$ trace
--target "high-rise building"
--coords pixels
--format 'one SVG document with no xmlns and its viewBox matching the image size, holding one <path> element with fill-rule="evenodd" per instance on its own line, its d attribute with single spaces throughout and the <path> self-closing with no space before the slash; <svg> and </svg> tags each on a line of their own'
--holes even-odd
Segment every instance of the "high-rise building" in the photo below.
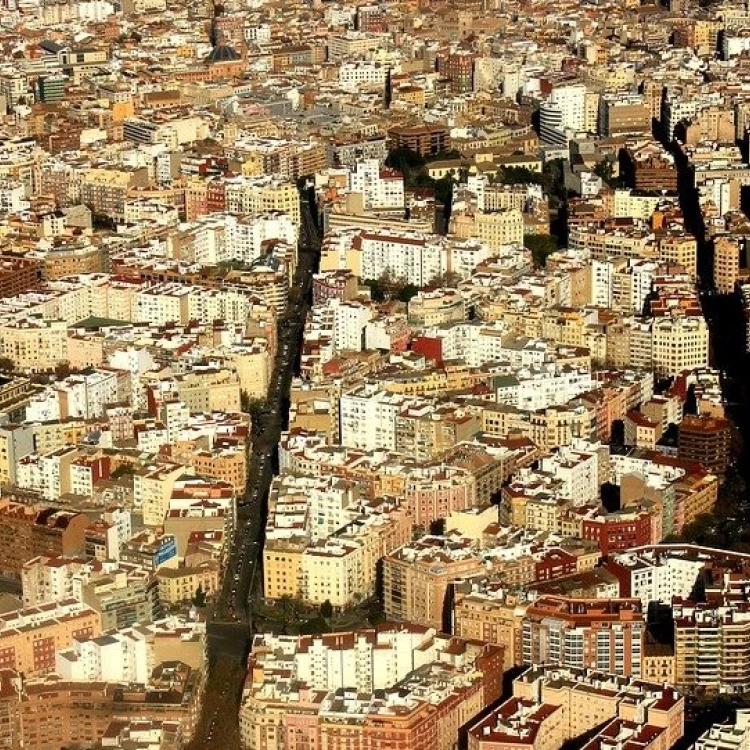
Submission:
<svg viewBox="0 0 750 750">
<path fill-rule="evenodd" d="M 33 507 L 3 499 L 0 503 L 0 573 L 6 577 L 19 578 L 24 564 L 31 559 L 41 555 L 74 556 L 83 554 L 85 547 L 85 531 L 91 523 L 90 518 L 84 514 L 71 512 L 50 507 Z"/>
<path fill-rule="evenodd" d="M 566 130 L 576 133 L 585 131 L 587 123 L 586 108 L 586 98 L 587 90 L 584 84 L 578 83 L 553 87 L 551 95 L 540 105 L 540 138 L 547 143 L 563 145 L 567 143 Z"/>
<path fill-rule="evenodd" d="M 748 246 L 743 238 L 728 237 L 719 237 L 714 240 L 713 280 L 716 291 L 722 294 L 730 294 L 734 292 L 736 282 L 750 275 L 750 255 L 748 251 Z"/>
<path fill-rule="evenodd" d="M 40 77 L 38 81 L 39 97 L 45 104 L 53 103 L 62 101 L 65 97 L 65 85 L 68 79 L 65 76 L 57 75 L 46 76 Z"/>
<path fill-rule="evenodd" d="M 686 415 L 678 426 L 678 454 L 680 458 L 698 463 L 711 472 L 720 476 L 724 474 L 730 461 L 731 455 L 731 430 L 729 422 L 725 419 L 703 415 Z"/>
<path fill-rule="evenodd" d="M 449 87 L 452 93 L 461 94 L 473 91 L 474 67 L 477 55 L 467 51 L 456 51 L 443 55 L 437 55 L 437 68 L 440 75 L 449 80 Z"/>
<path fill-rule="evenodd" d="M 587 599 L 581 600 L 562 597 L 544 596 L 529 605 L 525 613 L 521 635 L 521 655 L 523 664 L 558 664 L 567 668 L 591 669 L 629 677 L 641 676 L 641 664 L 646 626 L 641 601 L 636 599 Z"/>
</svg>

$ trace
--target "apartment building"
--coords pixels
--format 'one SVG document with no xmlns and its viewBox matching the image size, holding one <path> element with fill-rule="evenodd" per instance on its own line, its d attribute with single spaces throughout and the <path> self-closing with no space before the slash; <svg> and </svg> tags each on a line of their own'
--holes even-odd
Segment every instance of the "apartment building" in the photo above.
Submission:
<svg viewBox="0 0 750 750">
<path fill-rule="evenodd" d="M 713 282 L 718 293 L 725 294 L 730 294 L 734 292 L 736 283 L 750 275 L 749 258 L 746 243 L 742 238 L 728 237 L 717 237 L 714 241 L 713 266 Z"/>
<path fill-rule="evenodd" d="M 174 721 L 180 724 L 185 741 L 189 742 L 198 718 L 202 681 L 201 672 L 178 661 L 156 665 L 147 684 L 110 683 L 99 681 L 67 681 L 54 674 L 33 679 L 14 670 L 3 670 L 0 702 L 3 715 L 13 716 L 16 721 L 4 723 L 0 739 L 10 746 L 21 744 L 25 747 L 44 748 L 78 744 L 89 745 L 101 741 L 114 721 L 129 723 L 141 719 L 145 713 L 156 714 L 164 721 Z"/>
<path fill-rule="evenodd" d="M 240 715 L 240 738 L 243 749 L 261 746 L 276 750 L 286 746 L 301 750 L 303 744 L 312 741 L 328 747 L 348 747 L 352 750 L 449 750 L 458 740 L 459 728 L 479 712 L 483 706 L 500 696 L 500 649 L 437 634 L 433 630 L 411 626 L 407 628 L 362 631 L 296 638 L 257 636 L 254 641 Z M 304 688 L 294 688 L 278 669 L 287 669 Z M 399 699 L 394 701 L 390 687 L 399 685 Z"/>
<path fill-rule="evenodd" d="M 175 539 L 178 557 L 185 557 L 192 537 L 195 533 L 208 533 L 221 535 L 231 535 L 236 527 L 236 495 L 232 487 L 219 481 L 195 477 L 179 479 L 175 484 L 167 508 L 163 525 L 165 534 L 170 535 Z"/>
<path fill-rule="evenodd" d="M 362 194 L 363 210 L 401 208 L 405 205 L 403 177 L 399 172 L 381 167 L 380 161 L 376 159 L 366 159 L 357 162 L 353 170 L 348 173 L 348 188 L 350 192 Z"/>
<path fill-rule="evenodd" d="M 228 150 L 228 155 L 254 167 L 259 166 L 264 176 L 273 174 L 273 179 L 277 181 L 281 178 L 288 181 L 291 186 L 296 189 L 294 182 L 304 176 L 313 174 L 325 168 L 327 159 L 326 145 L 318 139 L 296 140 L 269 136 L 263 137 L 245 135 L 235 140 Z M 284 70 L 291 63 L 283 63 L 285 55 L 280 55 L 279 63 Z"/>
<path fill-rule="evenodd" d="M 750 712 L 746 709 L 737 709 L 734 722 L 714 724 L 710 727 L 699 737 L 694 746 L 698 750 L 719 750 L 719 748 L 727 748 L 727 750 L 739 750 L 747 745 L 750 740 Z"/>
<path fill-rule="evenodd" d="M 673 598 L 675 683 L 678 687 L 688 690 L 702 689 L 709 693 L 722 692 L 744 692 L 749 688 L 750 660 L 750 613 L 744 602 L 733 603 L 729 598 L 720 597 L 716 600 L 703 604 L 681 599 Z"/>
<path fill-rule="evenodd" d="M 585 745 L 586 749 L 609 747 L 617 740 L 653 750 L 662 747 L 670 747 L 682 737 L 684 730 L 685 700 L 678 692 L 663 684 L 629 680 L 608 673 L 551 665 L 530 668 L 513 681 L 513 695 L 488 715 L 469 728 L 468 747 L 472 750 L 518 749 L 531 747 L 535 750 L 554 750 L 599 728 L 598 732 Z"/>
<path fill-rule="evenodd" d="M 414 621 L 441 630 L 447 627 L 448 593 L 453 582 L 464 578 L 481 575 L 487 566 L 473 543 L 466 539 L 426 536 L 397 550 L 383 559 L 383 587 L 384 609 L 387 617 L 399 621 Z"/>
<path fill-rule="evenodd" d="M 124 563 L 113 564 L 104 562 L 101 570 L 80 576 L 73 584 L 78 598 L 100 614 L 103 630 L 119 629 L 131 626 L 137 623 L 148 623 L 158 619 L 161 613 L 161 604 L 158 594 L 158 583 L 152 571 Z"/>
<path fill-rule="evenodd" d="M 526 664 L 550 663 L 573 668 L 586 668 L 629 677 L 640 677 L 645 631 L 645 620 L 640 600 L 633 599 L 596 600 L 580 600 L 549 596 L 543 596 L 530 604 L 525 613 L 521 636 L 521 661 Z"/>
<path fill-rule="evenodd" d="M 664 150 L 662 146 L 655 142 L 649 142 L 638 147 L 626 150 L 626 178 L 632 188 L 650 192 L 657 191 L 677 192 L 678 176 L 673 156 Z"/>
<path fill-rule="evenodd" d="M 193 601 L 199 590 L 209 597 L 220 591 L 222 580 L 222 571 L 218 560 L 205 560 L 199 563 L 175 568 L 162 567 L 156 572 L 159 600 L 162 604 L 171 605 L 178 605 Z"/>
<path fill-rule="evenodd" d="M 678 429 L 678 454 L 681 459 L 698 463 L 710 472 L 718 476 L 723 476 L 730 462 L 731 456 L 731 437 L 730 424 L 726 419 L 701 415 L 686 415 L 680 423 Z"/>
<path fill-rule="evenodd" d="M 129 721 L 125 720 L 116 720 L 110 723 L 101 740 L 103 748 L 156 746 L 161 749 L 172 748 L 177 748 L 184 744 L 184 733 L 180 722 L 156 719 L 145 720 L 136 718 Z"/>
<path fill-rule="evenodd" d="M 165 517 L 175 484 L 179 478 L 188 472 L 187 467 L 177 464 L 165 463 L 158 465 L 147 466 L 136 471 L 134 475 L 134 506 L 142 510 L 144 523 L 148 526 L 162 526 Z"/>
<path fill-rule="evenodd" d="M 123 169 L 97 169 L 93 168 L 86 171 L 80 181 L 81 201 L 97 216 L 125 220 L 125 206 L 129 191 L 133 188 L 139 187 L 143 188 L 148 185 L 148 172 L 146 168 L 135 169 L 131 171 Z"/>
<path fill-rule="evenodd" d="M 51 507 L 36 507 L 20 504 L 4 498 L 0 503 L 0 568 L 2 575 L 12 578 L 20 578 L 25 563 L 39 556 L 73 556 L 82 555 L 85 549 L 85 538 L 86 530 L 91 524 L 89 517 L 84 514 L 61 510 Z"/>
<path fill-rule="evenodd" d="M 598 131 L 600 135 L 608 137 L 626 135 L 650 133 L 651 127 L 651 116 L 650 109 L 644 101 L 643 95 L 637 94 L 605 93 L 600 97 L 599 106 Z"/>
<path fill-rule="evenodd" d="M 368 500 L 361 498 L 354 482 L 336 478 L 320 479 L 307 476 L 286 475 L 274 485 L 270 499 L 263 555 L 264 594 L 268 598 L 298 596 L 311 603 L 320 604 L 329 601 L 334 607 L 343 608 L 374 594 L 379 560 L 411 538 L 412 522 L 407 503 L 385 497 Z"/>
<path fill-rule="evenodd" d="M 668 376 L 675 376 L 683 371 L 708 367 L 709 341 L 709 332 L 707 324 L 702 315 L 673 315 L 654 318 L 652 326 L 652 347 L 653 367 L 657 374 Z"/>
<path fill-rule="evenodd" d="M 208 441 L 201 439 L 197 440 L 173 442 L 163 447 L 162 454 L 171 462 L 192 466 L 196 475 L 211 478 L 230 485 L 236 494 L 240 494 L 245 490 L 247 478 L 247 458 L 244 446 L 215 447 L 209 450 L 206 446 Z"/>
<path fill-rule="evenodd" d="M 607 561 L 606 567 L 620 579 L 621 591 L 630 596 L 639 598 L 646 609 L 651 602 L 669 603 L 674 598 L 689 600 L 693 595 L 699 579 L 705 572 L 708 580 L 719 582 L 726 577 L 742 580 L 750 573 L 750 555 L 694 545 L 664 544 L 636 548 L 615 554 Z"/>
<path fill-rule="evenodd" d="M 18 370 L 34 374 L 52 371 L 58 364 L 67 360 L 67 327 L 64 321 L 56 320 L 43 320 L 39 318 L 28 318 L 0 323 L 0 356 L 10 359 Z"/>
<path fill-rule="evenodd" d="M 229 213 L 240 215 L 251 214 L 263 214 L 276 211 L 288 214 L 298 227 L 300 222 L 299 192 L 293 182 L 284 180 L 271 176 L 248 177 L 247 176 L 227 178 L 224 182 L 226 209 Z"/>
<path fill-rule="evenodd" d="M 489 577 L 511 587 L 529 586 L 533 581 L 549 579 L 554 569 L 555 575 L 593 567 L 598 557 L 591 555 L 592 546 L 578 543 L 562 549 L 559 536 L 535 533 L 518 527 L 498 527 L 493 523 L 477 539 L 466 538 L 455 532 L 442 536 L 425 536 L 398 549 L 383 559 L 383 594 L 386 614 L 394 619 L 427 623 L 434 627 L 451 627 L 452 600 L 456 597 L 456 606 L 452 614 L 454 626 L 469 621 L 468 609 L 459 618 L 457 605 L 465 599 L 464 587 L 471 589 L 471 581 Z M 503 640 L 506 660 L 514 660 L 517 644 L 514 640 Z M 466 637 L 483 639 L 489 631 L 483 626 L 478 630 L 468 629 L 462 631 Z M 505 615 L 500 615 L 500 621 L 506 622 Z M 495 626 L 487 622 L 486 628 L 491 629 Z M 488 610 L 485 602 L 481 611 Z"/>
<path fill-rule="evenodd" d="M 57 652 L 55 672 L 64 680 L 95 682 L 99 681 L 147 684 L 155 667 L 165 661 L 179 661 L 194 669 L 201 669 L 204 660 L 205 634 L 204 625 L 174 615 L 149 624 L 143 623 L 132 627 L 108 630 L 99 635 L 76 638 L 70 647 Z"/>
<path fill-rule="evenodd" d="M 408 148 L 424 156 L 435 155 L 448 149 L 449 139 L 449 131 L 445 126 L 437 124 L 421 124 L 417 125 L 402 125 L 391 127 L 388 131 L 388 138 L 393 149 Z"/>
<path fill-rule="evenodd" d="M 465 321 L 467 317 L 466 305 L 463 296 L 454 289 L 441 289 L 432 291 L 421 291 L 408 302 L 408 323 L 425 327 L 430 327 Z"/>
<path fill-rule="evenodd" d="M 38 259 L 0 255 L 0 298 L 12 297 L 38 286 L 42 279 L 42 265 Z"/>
<path fill-rule="evenodd" d="M 0 427 L 0 485 L 17 484 L 17 466 L 21 459 L 31 454 L 33 450 L 34 432 L 30 426 L 9 423 Z M 12 404 L 13 394 L 12 380 L 7 380 L 6 385 L 12 386 L 7 390 Z M 4 378 L 0 377 L 0 381 Z"/>
<path fill-rule="evenodd" d="M 74 599 L 64 599 L 57 602 L 17 610 L 5 615 L 0 630 L 0 664 L 3 669 L 13 669 L 30 676 L 44 675 L 55 670 L 55 652 L 68 646 L 74 638 L 100 635 L 101 629 L 101 618 L 98 612 Z"/>
<path fill-rule="evenodd" d="M 509 209 L 504 211 L 484 212 L 477 212 L 474 218 L 474 232 L 479 241 L 494 251 L 499 250 L 508 245 L 519 245 L 523 244 L 524 226 L 523 214 L 518 209 Z"/>
</svg>

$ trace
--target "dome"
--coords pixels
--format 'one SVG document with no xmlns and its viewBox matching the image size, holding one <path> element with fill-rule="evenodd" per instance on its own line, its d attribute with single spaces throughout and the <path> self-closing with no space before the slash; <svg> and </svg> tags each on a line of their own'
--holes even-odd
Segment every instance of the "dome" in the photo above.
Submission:
<svg viewBox="0 0 750 750">
<path fill-rule="evenodd" d="M 206 58 L 206 62 L 211 63 L 220 63 L 237 61 L 241 59 L 241 55 L 234 49 L 230 46 L 221 44 L 216 46 L 215 46 Z"/>
</svg>

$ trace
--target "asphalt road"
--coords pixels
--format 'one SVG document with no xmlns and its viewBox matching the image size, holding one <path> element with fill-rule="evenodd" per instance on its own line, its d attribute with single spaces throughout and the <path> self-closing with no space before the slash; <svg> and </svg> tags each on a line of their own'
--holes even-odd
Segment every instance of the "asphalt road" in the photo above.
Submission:
<svg viewBox="0 0 750 750">
<path fill-rule="evenodd" d="M 298 254 L 298 263 L 286 311 L 279 324 L 277 354 L 267 399 L 255 425 L 247 490 L 238 503 L 237 524 L 225 574 L 223 588 L 208 626 L 207 641 L 208 670 L 202 713 L 191 744 L 193 748 L 223 747 L 228 749 L 234 747 L 245 662 L 249 651 L 253 631 L 250 606 L 251 598 L 259 589 L 259 573 L 270 486 L 278 466 L 278 445 L 282 430 L 287 426 L 289 398 L 292 380 L 298 368 L 304 327 L 310 303 L 312 278 L 319 260 L 320 238 L 307 198 L 301 200 L 302 218 Z M 231 726 L 234 730 L 229 740 L 227 730 Z"/>
</svg>

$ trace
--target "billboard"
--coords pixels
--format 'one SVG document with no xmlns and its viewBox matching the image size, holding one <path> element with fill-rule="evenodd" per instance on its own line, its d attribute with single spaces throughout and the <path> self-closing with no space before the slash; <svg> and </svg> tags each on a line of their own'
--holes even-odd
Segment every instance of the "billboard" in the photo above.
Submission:
<svg viewBox="0 0 750 750">
<path fill-rule="evenodd" d="M 171 536 L 165 538 L 154 556 L 154 567 L 158 567 L 177 555 L 177 547 L 175 538 Z"/>
</svg>

